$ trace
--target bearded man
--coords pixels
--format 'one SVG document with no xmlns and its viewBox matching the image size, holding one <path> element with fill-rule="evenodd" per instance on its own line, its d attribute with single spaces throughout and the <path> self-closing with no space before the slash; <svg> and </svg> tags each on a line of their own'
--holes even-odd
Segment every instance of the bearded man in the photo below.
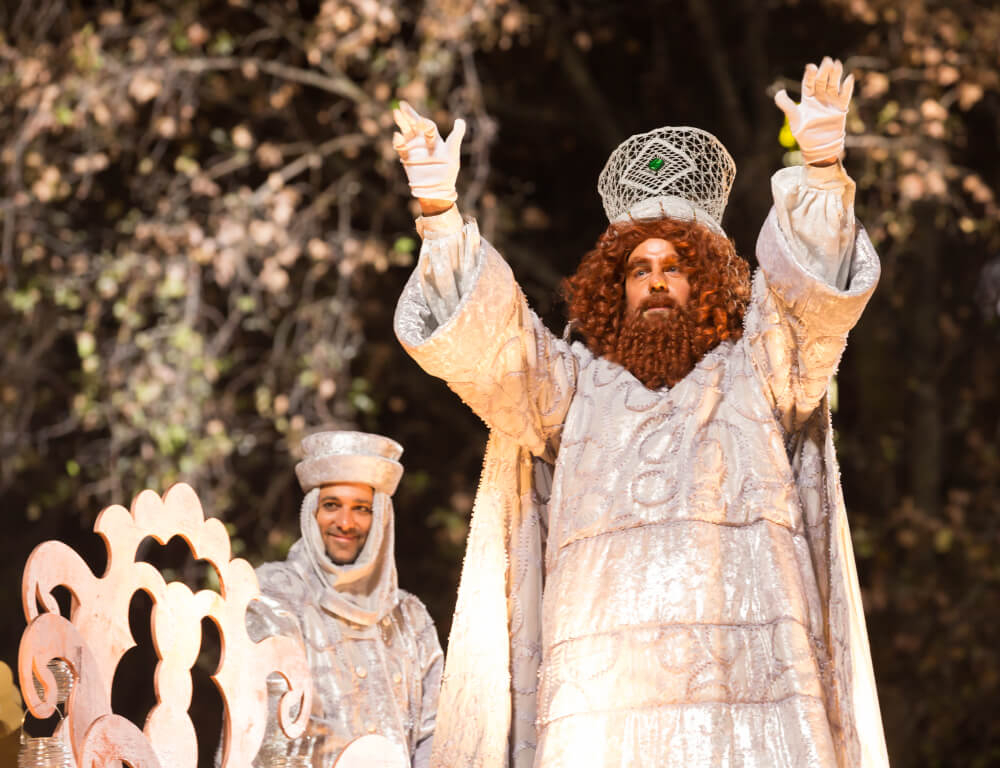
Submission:
<svg viewBox="0 0 1000 768">
<path fill-rule="evenodd" d="M 883 768 L 887 761 L 856 572 L 834 456 L 826 393 L 845 344 L 879 278 L 878 256 L 853 215 L 854 185 L 839 163 L 853 79 L 843 80 L 839 61 L 807 66 L 800 105 L 778 94 L 807 165 L 777 171 L 772 182 L 774 206 L 759 235 L 754 281 L 720 226 L 736 166 L 718 139 L 696 128 L 663 128 L 630 138 L 612 154 L 597 183 L 610 224 L 565 287 L 571 322 L 584 343 L 554 337 L 530 310 L 506 263 L 454 206 L 462 121 L 443 142 L 435 125 L 403 103 L 394 142 L 424 215 L 416 223 L 423 240 L 419 263 L 396 308 L 396 336 L 424 370 L 445 380 L 492 428 L 453 622 L 432 766 L 601 767 Z"/>
<path fill-rule="evenodd" d="M 304 739 L 289 745 L 277 725 L 276 712 L 280 695 L 287 689 L 282 680 L 269 681 L 270 726 L 255 764 L 265 768 L 287 754 L 309 754 L 313 768 L 329 768 L 335 763 L 423 766 L 428 764 L 444 658 L 433 622 L 421 600 L 398 588 L 394 554 L 394 521 L 392 497 L 402 475 L 401 445 L 381 435 L 347 431 L 313 433 L 302 441 L 304 457 L 294 470 L 305 494 L 300 515 L 301 538 L 293 544 L 285 561 L 261 564 L 257 574 L 263 599 L 250 603 L 247 622 L 253 640 L 278 633 L 302 637 L 312 675 L 313 709 Z M 355 745 L 347 753 L 363 752 L 373 734 L 392 742 L 380 748 L 384 763 L 347 758 L 344 747 Z"/>
</svg>

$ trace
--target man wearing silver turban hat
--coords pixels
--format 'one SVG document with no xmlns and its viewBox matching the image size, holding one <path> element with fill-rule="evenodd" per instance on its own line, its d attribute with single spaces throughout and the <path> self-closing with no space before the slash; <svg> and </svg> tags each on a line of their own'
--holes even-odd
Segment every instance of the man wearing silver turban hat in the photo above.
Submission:
<svg viewBox="0 0 1000 768">
<path fill-rule="evenodd" d="M 424 215 L 416 223 L 423 240 L 420 258 L 395 311 L 396 336 L 425 370 L 444 379 L 492 428 L 477 495 L 452 630 L 431 765 L 437 768 L 668 768 L 888 768 L 855 565 L 833 449 L 826 390 L 851 330 L 876 286 L 880 261 L 853 213 L 854 185 L 840 164 L 852 84 L 837 61 L 806 68 L 801 104 L 777 95 L 807 165 L 780 169 L 771 180 L 774 205 L 756 244 L 760 268 L 753 278 L 721 228 L 736 165 L 718 139 L 698 129 L 669 127 L 634 136 L 614 151 L 597 183 L 610 224 L 566 286 L 570 318 L 583 343 L 554 336 L 530 309 L 507 264 L 454 206 L 463 122 L 443 141 L 434 123 L 401 103 L 394 142 Z"/>
<path fill-rule="evenodd" d="M 313 711 L 305 737 L 296 745 L 287 744 L 273 716 L 282 687 L 278 680 L 273 687 L 271 700 L 272 722 L 255 765 L 264 768 L 279 754 L 310 752 L 314 768 L 329 768 L 350 742 L 373 733 L 385 737 L 400 747 L 400 760 L 415 767 L 428 764 L 444 658 L 434 625 L 421 600 L 398 588 L 394 554 L 394 524 L 392 496 L 403 473 L 400 444 L 380 435 L 347 431 L 327 431 L 303 439 L 303 457 L 294 469 L 305 496 L 300 513 L 301 538 L 292 546 L 285 561 L 265 564 L 256 569 L 263 597 L 248 609 L 248 629 L 255 640 L 271 634 L 300 634 L 306 649 L 314 684 Z"/>
</svg>

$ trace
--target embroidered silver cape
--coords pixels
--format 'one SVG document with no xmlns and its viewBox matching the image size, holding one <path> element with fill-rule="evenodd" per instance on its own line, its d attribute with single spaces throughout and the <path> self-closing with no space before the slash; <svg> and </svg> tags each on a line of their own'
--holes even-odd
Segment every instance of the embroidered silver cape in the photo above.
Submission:
<svg viewBox="0 0 1000 768">
<path fill-rule="evenodd" d="M 444 379 L 491 427 L 452 629 L 431 765 L 450 768 L 684 766 L 688 768 L 883 768 L 888 765 L 853 554 L 833 448 L 826 391 L 851 330 L 874 289 L 879 275 L 878 255 L 853 218 L 853 184 L 837 165 L 830 169 L 785 168 L 772 181 L 775 204 L 756 243 L 759 263 L 742 339 L 713 349 L 678 385 L 651 392 L 621 367 L 553 336 L 531 312 L 507 265 L 470 222 L 462 223 L 455 212 L 417 222 L 424 240 L 420 261 L 398 304 L 395 323 L 400 342 L 425 370 Z"/>
</svg>

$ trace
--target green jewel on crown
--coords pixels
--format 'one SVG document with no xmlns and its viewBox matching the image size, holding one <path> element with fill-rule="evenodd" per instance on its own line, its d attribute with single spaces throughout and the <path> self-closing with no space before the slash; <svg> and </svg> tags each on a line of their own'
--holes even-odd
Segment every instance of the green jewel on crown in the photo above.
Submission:
<svg viewBox="0 0 1000 768">
<path fill-rule="evenodd" d="M 663 166 L 665 162 L 661 157 L 655 157 L 649 161 L 648 166 L 654 173 L 660 170 Z"/>
</svg>

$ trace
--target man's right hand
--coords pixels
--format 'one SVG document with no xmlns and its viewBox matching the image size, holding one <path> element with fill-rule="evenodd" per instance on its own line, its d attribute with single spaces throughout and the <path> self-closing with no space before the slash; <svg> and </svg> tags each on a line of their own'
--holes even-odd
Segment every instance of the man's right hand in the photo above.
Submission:
<svg viewBox="0 0 1000 768">
<path fill-rule="evenodd" d="M 824 57 L 819 67 L 814 64 L 807 65 L 802 81 L 801 103 L 796 105 L 783 89 L 774 96 L 777 106 L 784 111 L 788 119 L 790 129 L 800 147 L 804 160 L 807 164 L 820 166 L 834 163 L 843 154 L 846 131 L 846 119 L 854 83 L 853 75 L 848 75 L 842 82 L 843 66 L 840 61 Z"/>
<path fill-rule="evenodd" d="M 425 215 L 432 215 L 446 210 L 457 198 L 455 184 L 460 165 L 460 144 L 465 132 L 465 121 L 457 118 L 448 139 L 443 141 L 435 123 L 419 114 L 406 101 L 401 101 L 399 108 L 393 111 L 393 116 L 400 130 L 393 135 L 393 146 L 399 155 L 407 175 L 413 196 L 417 198 Z"/>
</svg>

